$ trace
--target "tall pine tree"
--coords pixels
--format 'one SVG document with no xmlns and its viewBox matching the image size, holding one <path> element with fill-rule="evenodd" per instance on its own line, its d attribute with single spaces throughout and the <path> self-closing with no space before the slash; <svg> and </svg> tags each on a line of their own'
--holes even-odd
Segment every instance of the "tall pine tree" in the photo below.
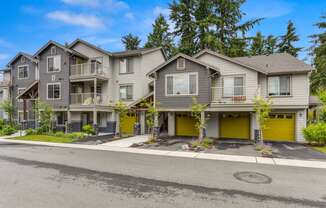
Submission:
<svg viewBox="0 0 326 208">
<path fill-rule="evenodd" d="M 321 17 L 322 21 L 314 25 L 323 31 L 319 34 L 315 34 L 311 36 L 313 44 L 314 44 L 312 48 L 313 62 L 314 66 L 317 70 L 312 74 L 311 79 L 311 89 L 313 93 L 317 93 L 319 89 L 320 90 L 326 90 L 326 15 L 325 15 Z"/>
<path fill-rule="evenodd" d="M 169 26 L 167 22 L 162 14 L 160 14 L 156 19 L 154 24 L 152 25 L 153 29 L 152 33 L 149 34 L 147 38 L 148 39 L 146 45 L 145 43 L 145 48 L 162 47 L 162 48 L 168 57 L 170 57 L 175 54 L 174 53 L 174 48 L 173 37 L 171 33 L 169 31 Z"/>
<path fill-rule="evenodd" d="M 262 55 L 264 54 L 264 50 L 265 42 L 264 37 L 261 32 L 257 32 L 255 37 L 252 38 L 252 42 L 250 48 L 250 55 L 254 56 L 258 55 Z"/>
<path fill-rule="evenodd" d="M 123 36 L 121 40 L 124 45 L 126 50 L 132 50 L 139 49 L 139 46 L 141 41 L 139 37 L 137 36 L 135 36 L 130 33 L 125 36 Z"/>
<path fill-rule="evenodd" d="M 298 52 L 299 52 L 303 49 L 299 47 L 295 47 L 294 45 L 298 40 L 299 42 L 299 37 L 296 33 L 296 29 L 293 22 L 291 21 L 289 21 L 287 27 L 287 29 L 286 34 L 280 37 L 280 42 L 278 46 L 279 50 L 278 51 L 282 53 L 282 52 L 286 52 L 296 57 L 298 56 Z"/>
<path fill-rule="evenodd" d="M 275 53 L 277 50 L 277 42 L 278 38 L 272 35 L 271 35 L 267 36 L 267 37 L 264 42 L 264 53 L 265 55 L 269 55 Z"/>
</svg>

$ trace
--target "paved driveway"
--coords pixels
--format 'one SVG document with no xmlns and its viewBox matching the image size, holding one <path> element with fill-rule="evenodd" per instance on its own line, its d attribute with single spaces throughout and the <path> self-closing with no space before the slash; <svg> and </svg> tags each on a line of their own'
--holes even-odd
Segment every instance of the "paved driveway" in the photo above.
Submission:
<svg viewBox="0 0 326 208">
<path fill-rule="evenodd" d="M 102 145 L 114 147 L 130 147 L 132 144 L 137 143 L 144 142 L 148 140 L 148 135 L 137 135 L 139 136 L 128 137 L 130 138 L 121 139 L 114 141 L 109 142 L 102 144 Z"/>
</svg>

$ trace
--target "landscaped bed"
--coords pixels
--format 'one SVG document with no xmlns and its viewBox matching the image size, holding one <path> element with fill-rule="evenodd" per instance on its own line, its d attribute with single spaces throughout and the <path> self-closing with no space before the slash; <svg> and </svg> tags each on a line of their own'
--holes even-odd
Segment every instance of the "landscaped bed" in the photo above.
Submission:
<svg viewBox="0 0 326 208">
<path fill-rule="evenodd" d="M 322 147 L 316 147 L 312 148 L 318 151 L 326 154 L 326 146 Z"/>
<path fill-rule="evenodd" d="M 24 136 L 11 138 L 9 139 L 20 140 L 37 141 L 46 142 L 63 143 L 71 143 L 76 141 L 76 139 L 72 138 L 65 137 L 61 137 L 45 135 L 26 135 L 28 136 Z"/>
</svg>

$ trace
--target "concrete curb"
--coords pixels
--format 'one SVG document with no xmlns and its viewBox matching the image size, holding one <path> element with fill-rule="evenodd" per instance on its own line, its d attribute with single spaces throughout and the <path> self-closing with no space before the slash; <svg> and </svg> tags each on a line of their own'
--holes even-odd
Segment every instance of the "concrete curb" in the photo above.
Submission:
<svg viewBox="0 0 326 208">
<path fill-rule="evenodd" d="M 289 159 L 269 158 L 249 156 L 226 155 L 222 154 L 197 153 L 193 152 L 173 151 L 159 150 L 146 149 L 123 147 L 114 147 L 102 145 L 92 145 L 72 144 L 68 144 L 45 142 L 29 141 L 19 140 L 15 140 L 0 138 L 0 142 L 4 142 L 22 144 L 38 145 L 45 146 L 60 147 L 73 148 L 93 150 L 112 151 L 117 152 L 125 152 L 138 154 L 157 155 L 161 156 L 178 157 L 186 158 L 203 159 L 223 161 L 240 162 L 249 163 L 253 163 L 269 165 L 286 166 L 298 167 L 313 168 L 317 168 L 326 169 L 326 161 L 317 161 L 299 160 Z"/>
</svg>

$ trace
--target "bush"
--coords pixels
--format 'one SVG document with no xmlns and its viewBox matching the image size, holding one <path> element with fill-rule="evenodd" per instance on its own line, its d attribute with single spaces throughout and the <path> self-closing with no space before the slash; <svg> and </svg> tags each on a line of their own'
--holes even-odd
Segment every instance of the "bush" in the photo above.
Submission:
<svg viewBox="0 0 326 208">
<path fill-rule="evenodd" d="M 303 129 L 303 134 L 307 142 L 308 141 L 310 143 L 315 143 L 319 145 L 324 145 L 326 142 L 326 124 L 324 123 L 317 123 L 319 124 L 315 124 L 308 126 L 309 127 Z"/>
<path fill-rule="evenodd" d="M 319 121 L 323 123 L 326 123 L 326 109 L 325 108 L 323 109 L 322 110 L 319 114 Z"/>
<path fill-rule="evenodd" d="M 26 135 L 33 135 L 37 134 L 37 130 L 35 129 L 33 129 L 29 128 L 31 129 L 26 129 L 25 131 Z"/>
<path fill-rule="evenodd" d="M 59 131 L 55 133 L 54 136 L 59 137 L 66 137 L 65 133 L 61 131 Z"/>
<path fill-rule="evenodd" d="M 202 147 L 207 148 L 211 148 L 214 143 L 214 140 L 210 138 L 207 137 L 203 139 L 201 143 L 200 144 L 199 140 L 192 141 L 190 144 L 192 148 Z"/>
<path fill-rule="evenodd" d="M 89 135 L 94 135 L 95 133 L 95 131 L 92 125 L 88 124 L 87 124 L 82 127 L 82 131 Z"/>
<path fill-rule="evenodd" d="M 73 139 L 78 140 L 84 139 L 85 138 L 85 134 L 81 132 L 75 132 L 71 133 L 64 135 L 66 136 Z"/>
<path fill-rule="evenodd" d="M 0 119 L 0 131 L 2 129 L 5 124 L 4 120 L 2 119 Z"/>
<path fill-rule="evenodd" d="M 1 131 L 1 134 L 4 135 L 10 135 L 15 133 L 16 131 L 16 129 L 8 125 L 7 125 L 3 126 L 3 127 Z"/>
</svg>

